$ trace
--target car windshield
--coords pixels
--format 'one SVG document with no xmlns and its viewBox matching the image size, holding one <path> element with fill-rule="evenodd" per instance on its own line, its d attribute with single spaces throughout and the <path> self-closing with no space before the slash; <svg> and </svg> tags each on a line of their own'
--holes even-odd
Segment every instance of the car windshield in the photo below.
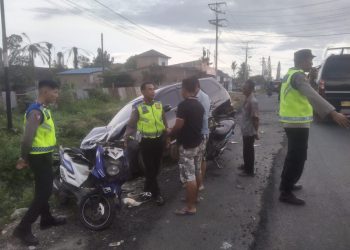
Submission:
<svg viewBox="0 0 350 250">
<path fill-rule="evenodd" d="M 323 76 L 322 76 L 324 80 L 337 80 L 346 79 L 350 78 L 350 56 L 333 56 L 335 57 L 330 57 L 326 62 L 323 73 Z"/>
</svg>

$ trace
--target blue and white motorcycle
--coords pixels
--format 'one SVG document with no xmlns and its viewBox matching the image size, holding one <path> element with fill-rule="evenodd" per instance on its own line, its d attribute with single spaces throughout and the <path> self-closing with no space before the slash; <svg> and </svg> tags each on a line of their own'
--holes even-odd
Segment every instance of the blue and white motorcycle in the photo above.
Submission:
<svg viewBox="0 0 350 250">
<path fill-rule="evenodd" d="M 129 169 L 124 150 L 121 147 L 113 145 L 101 145 L 97 144 L 92 148 L 88 150 L 72 148 L 66 148 L 60 147 L 59 154 L 60 160 L 59 171 L 59 175 L 54 181 L 54 191 L 60 197 L 66 199 L 71 195 L 76 198 L 79 209 L 79 216 L 82 223 L 85 227 L 94 230 L 101 230 L 109 227 L 112 223 L 116 215 L 116 210 L 122 206 L 121 197 L 122 191 L 121 186 L 129 177 Z"/>
</svg>

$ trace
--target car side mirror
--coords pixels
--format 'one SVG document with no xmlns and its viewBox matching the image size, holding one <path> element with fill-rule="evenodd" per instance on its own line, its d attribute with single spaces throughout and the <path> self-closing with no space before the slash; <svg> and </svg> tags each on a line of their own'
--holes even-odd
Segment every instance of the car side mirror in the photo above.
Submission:
<svg viewBox="0 0 350 250">
<path fill-rule="evenodd" d="M 169 104 L 166 104 L 163 108 L 163 109 L 165 113 L 171 110 L 172 108 L 173 107 Z"/>
</svg>

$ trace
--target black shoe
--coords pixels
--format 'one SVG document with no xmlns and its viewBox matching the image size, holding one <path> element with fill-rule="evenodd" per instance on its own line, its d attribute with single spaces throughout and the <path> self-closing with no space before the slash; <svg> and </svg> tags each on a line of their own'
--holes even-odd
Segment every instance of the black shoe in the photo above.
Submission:
<svg viewBox="0 0 350 250">
<path fill-rule="evenodd" d="M 40 225 L 40 229 L 43 230 L 47 229 L 53 226 L 58 226 L 66 224 L 66 219 L 67 218 L 59 216 L 61 217 L 53 217 L 47 220 L 41 220 Z"/>
<path fill-rule="evenodd" d="M 289 192 L 281 192 L 279 199 L 279 201 L 293 205 L 295 205 L 300 206 L 305 205 L 305 201 L 296 197 L 293 193 Z"/>
<path fill-rule="evenodd" d="M 28 230 L 24 230 L 19 227 L 16 227 L 13 232 L 13 236 L 21 240 L 25 245 L 30 246 L 35 246 L 39 244 L 39 242 L 37 238 L 33 235 L 30 229 Z"/>
<path fill-rule="evenodd" d="M 165 200 L 164 199 L 161 195 L 157 195 L 154 199 L 155 203 L 159 206 L 161 206 L 165 204 Z"/>
</svg>

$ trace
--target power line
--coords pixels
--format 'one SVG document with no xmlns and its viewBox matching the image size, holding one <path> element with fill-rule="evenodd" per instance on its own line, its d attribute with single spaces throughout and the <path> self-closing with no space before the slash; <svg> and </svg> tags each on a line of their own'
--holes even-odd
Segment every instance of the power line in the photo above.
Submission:
<svg viewBox="0 0 350 250">
<path fill-rule="evenodd" d="M 268 9 L 250 10 L 241 10 L 233 11 L 234 12 L 245 13 L 260 12 L 258 13 L 265 12 L 284 11 L 292 9 L 296 9 L 308 7 L 314 6 L 323 5 L 331 3 L 333 3 L 339 0 L 328 0 L 326 1 L 315 3 L 306 4 L 293 6 L 288 6 L 281 8 Z"/>
<path fill-rule="evenodd" d="M 282 21 L 287 21 L 287 20 L 280 20 L 280 18 L 278 23 L 274 22 L 270 22 L 246 23 L 239 23 L 246 28 L 250 27 L 254 28 L 266 26 L 279 27 L 284 26 L 282 27 L 291 26 L 310 25 L 318 24 L 337 23 L 341 22 L 342 21 L 347 21 L 349 17 L 349 13 L 344 13 L 340 15 L 336 15 L 324 16 L 321 20 L 310 22 L 289 22 L 292 20 L 288 20 L 289 23 L 281 24 Z M 347 17 L 345 18 L 338 19 L 341 17 Z"/>
<path fill-rule="evenodd" d="M 144 34 L 140 34 L 135 32 L 137 31 L 132 32 L 127 28 L 121 25 L 117 26 L 104 18 L 101 17 L 90 10 L 75 3 L 69 0 L 64 0 L 68 5 L 80 11 L 82 11 L 86 16 L 86 14 L 91 18 L 87 18 L 91 20 L 93 19 L 96 20 L 96 19 L 108 25 L 117 30 L 127 34 L 140 40 L 145 40 L 150 41 L 157 42 L 154 38 L 150 38 Z M 176 46 L 176 47 L 162 41 L 157 41 L 160 42 L 169 49 L 170 48 L 177 50 L 185 50 L 180 48 L 182 47 Z M 189 53 L 195 56 L 199 56 L 198 54 L 194 54 L 192 50 L 188 49 L 187 48 L 185 53 Z M 80 16 L 79 14 L 72 12 L 72 13 L 78 15 L 76 16 Z M 54 3 L 52 3 L 56 5 L 58 4 Z"/>
<path fill-rule="evenodd" d="M 174 43 L 148 30 L 140 25 L 136 23 L 130 19 L 119 13 L 108 6 L 104 4 L 97 0 L 92 0 L 107 9 L 116 15 L 130 23 L 134 25 L 145 32 L 167 43 L 172 44 L 172 45 L 184 50 L 189 50 L 189 49 L 181 47 Z"/>
<path fill-rule="evenodd" d="M 344 7 L 340 8 L 334 9 L 331 10 L 327 9 L 316 11 L 313 9 L 300 9 L 297 14 L 293 12 L 294 13 L 287 14 L 289 13 L 277 14 L 278 13 L 274 14 L 273 15 L 274 18 L 279 17 L 288 17 L 292 16 L 294 17 L 298 15 L 308 15 L 312 14 L 313 15 L 318 14 L 325 13 L 329 14 L 334 13 L 334 15 L 340 14 L 336 12 L 341 11 L 349 10 L 350 8 L 350 7 Z M 239 13 L 234 12 L 234 15 L 237 16 L 250 17 L 255 19 L 258 18 L 270 18 L 272 17 L 271 14 L 267 15 L 250 14 L 246 14 L 239 12 Z M 323 18 L 323 16 L 317 16 L 314 18 Z M 349 13 L 347 12 L 341 12 L 341 14 L 344 13 Z M 308 12 L 303 12 L 303 11 L 307 11 Z M 230 9 L 229 12 L 231 12 Z"/>
<path fill-rule="evenodd" d="M 243 36 L 256 37 L 273 37 L 277 38 L 279 37 L 283 38 L 287 37 L 298 38 L 318 37 L 328 37 L 337 36 L 350 35 L 350 32 L 346 32 L 342 33 L 338 33 L 328 34 L 324 34 L 306 35 L 270 35 L 266 34 L 262 35 L 249 34 L 237 33 Z"/>
</svg>

